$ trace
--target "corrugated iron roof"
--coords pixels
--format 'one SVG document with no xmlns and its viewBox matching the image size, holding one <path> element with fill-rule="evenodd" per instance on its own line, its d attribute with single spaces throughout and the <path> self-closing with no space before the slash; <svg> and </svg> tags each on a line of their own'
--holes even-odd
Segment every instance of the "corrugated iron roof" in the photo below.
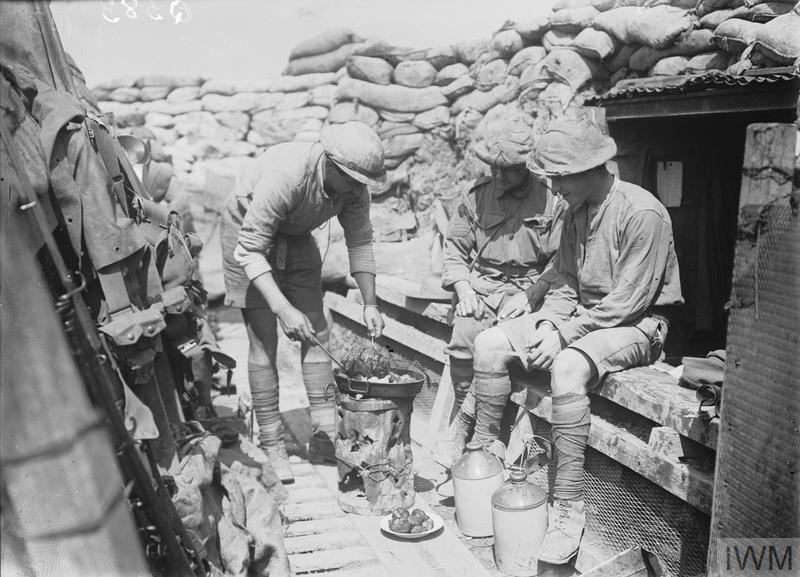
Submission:
<svg viewBox="0 0 800 577">
<path fill-rule="evenodd" d="M 624 98 L 651 95 L 664 95 L 677 93 L 700 92 L 710 89 L 742 87 L 759 84 L 771 84 L 790 81 L 799 77 L 788 69 L 784 69 L 788 71 L 754 75 L 733 75 L 720 71 L 712 71 L 697 75 L 653 77 L 625 80 L 619 82 L 605 93 L 586 102 L 587 105 L 597 106 L 612 101 L 617 101 Z"/>
</svg>

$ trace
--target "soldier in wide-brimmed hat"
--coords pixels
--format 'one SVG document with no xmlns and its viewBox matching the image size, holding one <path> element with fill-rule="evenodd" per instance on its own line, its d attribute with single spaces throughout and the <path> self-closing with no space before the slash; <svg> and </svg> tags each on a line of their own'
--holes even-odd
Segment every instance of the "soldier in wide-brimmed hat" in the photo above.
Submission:
<svg viewBox="0 0 800 577">
<path fill-rule="evenodd" d="M 584 453 L 591 423 L 587 391 L 609 373 L 655 362 L 663 351 L 670 308 L 683 302 L 670 218 L 665 208 L 653 194 L 612 174 L 605 164 L 616 155 L 616 142 L 585 118 L 553 121 L 528 157 L 529 170 L 550 177 L 553 191 L 568 203 L 555 269 L 557 276 L 537 313 L 525 315 L 482 332 L 475 340 L 475 372 L 476 424 L 473 439 L 489 445 L 496 441 L 500 420 L 511 390 L 508 369 L 511 351 L 524 354 L 527 368 L 551 372 L 553 446 L 557 464 L 552 506 L 549 510 L 548 528 L 539 559 L 551 563 L 565 563 L 577 552 L 585 522 L 583 493 Z"/>
<path fill-rule="evenodd" d="M 279 407 L 277 361 L 277 323 L 290 339 L 302 341 L 302 374 L 309 401 L 313 428 L 308 457 L 312 462 L 335 461 L 333 442 L 335 431 L 333 402 L 324 392 L 333 379 L 330 359 L 312 341 L 313 336 L 325 346 L 328 338 L 328 328 L 323 312 L 320 253 L 311 232 L 334 216 L 338 216 L 343 228 L 350 261 L 350 271 L 361 291 L 364 301 L 363 317 L 370 335 L 380 336 L 384 323 L 376 304 L 375 285 L 375 264 L 372 246 L 373 231 L 369 217 L 370 196 L 366 184 L 381 184 L 386 178 L 383 147 L 376 133 L 360 121 L 325 127 L 319 143 L 293 142 L 275 145 L 262 154 L 242 176 L 225 206 L 222 223 L 222 242 L 227 305 L 241 308 L 250 341 L 248 371 L 253 407 L 258 424 L 260 444 L 282 482 L 291 482 L 293 478 L 284 443 Z"/>
<path fill-rule="evenodd" d="M 499 322 L 514 318 L 537 308 L 548 287 L 546 270 L 558 247 L 564 204 L 548 190 L 543 180 L 536 179 L 525 167 L 526 158 L 533 145 L 532 121 L 520 111 L 488 120 L 472 146 L 476 156 L 491 167 L 491 176 L 479 179 L 465 195 L 451 219 L 444 243 L 443 288 L 454 291 L 457 300 L 451 339 L 446 350 L 450 358 L 450 370 L 458 412 L 445 437 L 436 447 L 435 459 L 448 469 L 462 453 L 475 424 L 474 397 L 469 391 L 473 380 L 473 344 L 477 333 Z"/>
</svg>

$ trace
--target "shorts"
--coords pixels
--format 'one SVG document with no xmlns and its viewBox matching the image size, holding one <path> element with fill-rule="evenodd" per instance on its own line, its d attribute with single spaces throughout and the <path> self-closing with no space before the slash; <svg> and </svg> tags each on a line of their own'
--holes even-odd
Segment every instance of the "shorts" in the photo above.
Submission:
<svg viewBox="0 0 800 577">
<path fill-rule="evenodd" d="M 322 262 L 318 247 L 312 235 L 289 235 L 278 233 L 267 256 L 277 285 L 292 305 L 303 313 L 323 312 L 322 274 Z M 221 225 L 221 239 L 223 259 L 223 271 L 226 290 L 225 305 L 240 308 L 268 308 L 266 301 L 247 276 L 233 255 L 238 239 L 239 226 L 228 213 L 224 210 Z M 278 268 L 278 252 L 285 252 L 285 263 L 282 269 Z"/>
<path fill-rule="evenodd" d="M 635 323 L 591 332 L 571 343 L 568 347 L 579 351 L 592 361 L 597 370 L 599 382 L 609 373 L 616 372 L 629 368 L 652 364 L 661 356 L 668 331 L 668 323 L 664 317 L 650 315 L 640 319 Z M 499 325 L 515 351 L 524 351 L 536 328 L 536 322 L 541 319 L 535 314 L 529 314 Z"/>
<path fill-rule="evenodd" d="M 506 299 L 515 295 L 521 291 L 514 286 L 509 284 L 503 287 L 503 292 L 494 293 L 494 297 L 500 296 L 500 298 L 489 299 L 494 303 L 496 308 L 492 308 L 485 297 L 481 297 L 485 305 L 485 314 L 483 319 L 478 320 L 473 317 L 467 317 L 453 316 L 453 322 L 451 338 L 445 349 L 445 353 L 455 359 L 470 360 L 474 359 L 474 341 L 478 334 L 484 330 L 498 324 L 497 313 Z M 453 304 L 453 309 L 457 306 Z"/>
</svg>

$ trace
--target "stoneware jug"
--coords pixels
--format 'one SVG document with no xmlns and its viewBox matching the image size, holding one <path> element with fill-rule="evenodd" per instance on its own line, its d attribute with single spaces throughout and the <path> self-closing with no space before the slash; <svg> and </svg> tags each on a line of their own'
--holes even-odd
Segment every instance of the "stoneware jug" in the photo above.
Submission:
<svg viewBox="0 0 800 577">
<path fill-rule="evenodd" d="M 509 575 L 521 577 L 530 577 L 538 574 L 538 559 L 540 548 L 546 532 L 548 523 L 547 512 L 547 493 L 539 487 L 527 481 L 526 470 L 516 469 L 511 472 L 509 480 L 494 493 L 491 500 L 494 537 L 494 550 L 495 562 L 499 570 Z"/>
<path fill-rule="evenodd" d="M 452 468 L 457 524 L 462 534 L 473 537 L 486 537 L 492 535 L 492 513 L 491 498 L 495 491 L 504 483 L 504 468 L 502 462 L 493 454 L 486 450 L 480 442 L 472 441 L 467 444 L 465 452 Z"/>
</svg>

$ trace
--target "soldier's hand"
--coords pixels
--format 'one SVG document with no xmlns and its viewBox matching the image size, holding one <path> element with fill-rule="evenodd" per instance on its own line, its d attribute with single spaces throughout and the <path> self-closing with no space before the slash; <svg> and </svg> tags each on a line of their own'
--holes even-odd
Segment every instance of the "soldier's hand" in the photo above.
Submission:
<svg viewBox="0 0 800 577">
<path fill-rule="evenodd" d="M 556 357 L 563 349 L 563 344 L 560 334 L 557 330 L 549 330 L 541 331 L 537 330 L 534 340 L 531 344 L 536 343 L 530 351 L 526 360 L 528 368 L 536 368 L 546 370 L 550 369 Z"/>
<path fill-rule="evenodd" d="M 310 339 L 315 333 L 312 323 L 305 314 L 291 306 L 277 315 L 282 328 L 286 335 L 292 340 L 306 341 Z"/>
<path fill-rule="evenodd" d="M 531 311 L 529 302 L 525 292 L 522 291 L 515 294 L 509 298 L 505 299 L 500 308 L 498 315 L 498 320 L 503 320 L 509 318 L 515 318 Z"/>
<path fill-rule="evenodd" d="M 375 306 L 365 306 L 363 312 L 363 318 L 369 334 L 372 338 L 377 338 L 381 337 L 384 326 L 384 321 L 379 309 Z"/>
<path fill-rule="evenodd" d="M 456 306 L 456 316 L 468 317 L 471 316 L 477 320 L 480 320 L 484 318 L 486 311 L 485 304 L 475 292 L 469 292 L 461 298 Z"/>
</svg>

